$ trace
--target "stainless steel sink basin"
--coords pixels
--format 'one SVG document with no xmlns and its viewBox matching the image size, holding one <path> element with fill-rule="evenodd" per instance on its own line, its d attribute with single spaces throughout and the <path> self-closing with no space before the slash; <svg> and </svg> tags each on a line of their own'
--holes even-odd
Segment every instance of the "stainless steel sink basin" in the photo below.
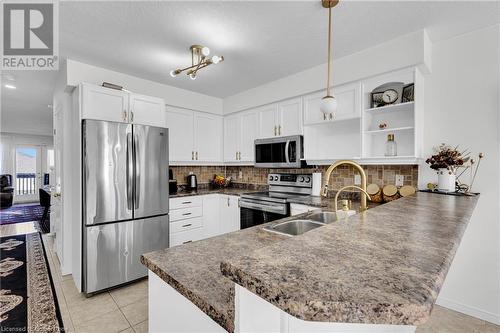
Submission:
<svg viewBox="0 0 500 333">
<path fill-rule="evenodd" d="M 324 225 L 325 224 L 317 221 L 305 220 L 290 220 L 292 221 L 287 221 L 271 225 L 264 227 L 265 230 L 282 234 L 292 236 L 300 235 L 304 233 Z"/>
<path fill-rule="evenodd" d="M 337 214 L 334 212 L 321 212 L 319 213 L 315 213 L 309 216 L 307 216 L 307 218 L 313 221 L 319 222 L 322 223 L 331 223 L 336 221 L 337 219 Z"/>
</svg>

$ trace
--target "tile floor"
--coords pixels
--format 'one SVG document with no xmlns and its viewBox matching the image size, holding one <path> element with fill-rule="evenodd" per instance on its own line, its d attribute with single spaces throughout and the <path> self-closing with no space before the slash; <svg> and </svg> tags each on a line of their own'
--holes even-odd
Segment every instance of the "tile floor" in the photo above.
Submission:
<svg viewBox="0 0 500 333">
<path fill-rule="evenodd" d="M 56 255 L 52 252 L 53 240 L 50 235 L 44 235 L 43 240 L 48 253 L 48 259 L 65 328 L 67 332 L 82 332 L 89 333 L 104 332 L 109 333 L 113 332 L 136 333 L 148 332 L 148 296 L 147 279 L 133 284 L 88 298 L 78 293 L 70 275 L 62 276 L 59 267 L 59 262 Z M 430 319 L 427 323 L 417 329 L 417 333 L 500 333 L 500 327 L 486 322 L 436 305 Z M 18 227 L 0 226 L 0 234 L 4 236 L 21 233 L 30 229 L 29 225 L 18 224 Z"/>
</svg>

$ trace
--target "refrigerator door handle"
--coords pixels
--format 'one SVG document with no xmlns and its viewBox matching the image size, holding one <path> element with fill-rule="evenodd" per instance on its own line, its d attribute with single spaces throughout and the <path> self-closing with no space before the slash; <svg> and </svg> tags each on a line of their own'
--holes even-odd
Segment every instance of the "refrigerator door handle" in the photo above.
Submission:
<svg viewBox="0 0 500 333">
<path fill-rule="evenodd" d="M 127 132 L 126 157 L 126 174 L 127 178 L 126 179 L 127 195 L 126 200 L 127 198 L 127 207 L 130 211 L 133 209 L 132 204 L 133 200 L 133 151 L 132 134 Z"/>
<path fill-rule="evenodd" d="M 138 150 L 139 145 L 138 141 L 138 137 L 135 133 L 134 135 L 134 147 L 133 152 L 134 152 L 135 174 L 134 199 L 135 207 L 135 209 L 139 208 L 140 192 L 140 180 L 141 174 L 139 160 L 140 156 L 140 152 Z"/>
</svg>

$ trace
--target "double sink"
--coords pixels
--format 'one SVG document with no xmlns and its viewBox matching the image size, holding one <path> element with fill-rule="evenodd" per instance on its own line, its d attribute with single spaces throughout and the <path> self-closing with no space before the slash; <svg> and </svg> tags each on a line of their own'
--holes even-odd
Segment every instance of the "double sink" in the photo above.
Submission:
<svg viewBox="0 0 500 333">
<path fill-rule="evenodd" d="M 267 226 L 262 229 L 267 231 L 289 236 L 297 236 L 337 220 L 337 214 L 333 212 L 320 212 L 316 213 L 313 213 L 304 217 L 304 218 L 275 223 Z"/>
</svg>

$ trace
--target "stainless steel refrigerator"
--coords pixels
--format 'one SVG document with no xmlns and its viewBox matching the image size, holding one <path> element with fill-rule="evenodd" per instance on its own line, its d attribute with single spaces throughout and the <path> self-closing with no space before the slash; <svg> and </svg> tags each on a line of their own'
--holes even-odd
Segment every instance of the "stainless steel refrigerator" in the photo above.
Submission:
<svg viewBox="0 0 500 333">
<path fill-rule="evenodd" d="M 83 120 L 82 131 L 83 191 L 82 195 L 83 213 L 82 237 L 83 291 L 90 294 L 146 276 L 147 270 L 140 262 L 140 254 L 169 247 L 168 188 L 168 129 L 149 126 L 93 120 Z"/>
</svg>

